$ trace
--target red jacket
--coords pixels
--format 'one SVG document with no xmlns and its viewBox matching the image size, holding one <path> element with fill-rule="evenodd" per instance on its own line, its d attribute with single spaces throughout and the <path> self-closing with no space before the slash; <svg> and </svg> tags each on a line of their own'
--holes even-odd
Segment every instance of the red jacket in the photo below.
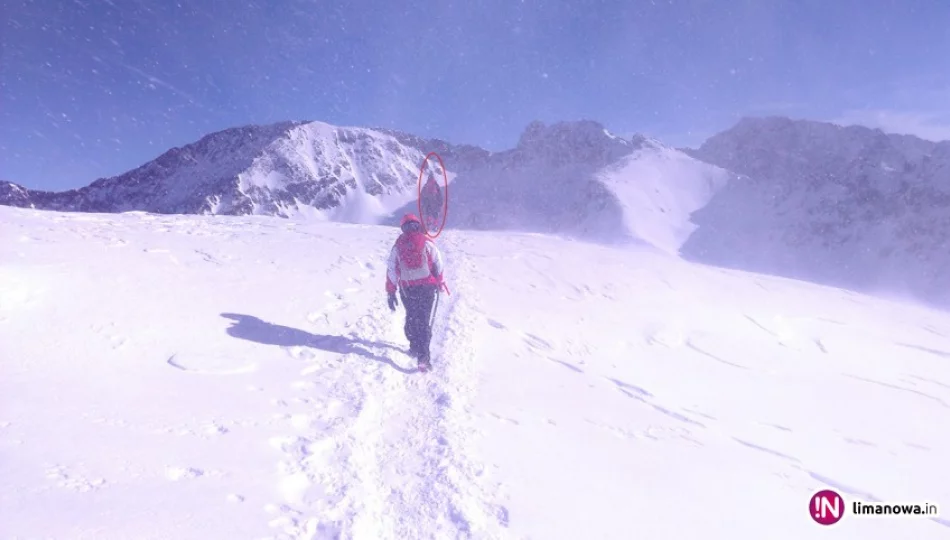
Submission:
<svg viewBox="0 0 950 540">
<path fill-rule="evenodd" d="M 423 285 L 429 285 L 440 286 L 443 281 L 443 266 L 441 254 L 434 242 L 421 232 L 402 233 L 394 245 L 388 258 L 386 288 L 387 293 L 393 293 L 400 287 Z"/>
</svg>

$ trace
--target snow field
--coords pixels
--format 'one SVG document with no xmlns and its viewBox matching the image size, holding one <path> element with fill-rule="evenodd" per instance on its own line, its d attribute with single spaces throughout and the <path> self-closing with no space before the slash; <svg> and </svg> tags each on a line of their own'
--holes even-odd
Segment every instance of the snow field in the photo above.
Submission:
<svg viewBox="0 0 950 540">
<path fill-rule="evenodd" d="M 446 255 L 451 296 L 442 296 L 436 324 L 434 372 L 419 376 L 405 352 L 401 312 L 389 313 L 383 291 L 385 257 L 396 234 L 392 228 L 262 218 L 79 215 L 0 208 L 0 478 L 0 537 L 137 538 L 804 538 L 940 538 L 947 535 L 948 519 L 873 519 L 848 516 L 839 524 L 821 529 L 806 513 L 811 493 L 829 487 L 861 500 L 950 502 L 943 460 L 950 444 L 941 429 L 950 403 L 950 318 L 947 314 L 791 280 L 697 266 L 646 248 L 609 248 L 537 235 L 449 231 L 437 240 Z"/>
</svg>

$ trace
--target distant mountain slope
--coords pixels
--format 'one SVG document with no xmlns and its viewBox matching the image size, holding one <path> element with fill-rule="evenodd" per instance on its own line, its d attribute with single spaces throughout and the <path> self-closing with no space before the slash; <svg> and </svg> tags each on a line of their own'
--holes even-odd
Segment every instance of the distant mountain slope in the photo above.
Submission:
<svg viewBox="0 0 950 540">
<path fill-rule="evenodd" d="M 698 150 L 676 150 L 644 136 L 618 137 L 591 120 L 528 125 L 514 148 L 499 152 L 420 137 L 395 130 L 335 126 L 320 122 L 287 122 L 230 129 L 211 134 L 120 176 L 95 181 L 84 188 L 58 193 L 35 191 L 0 181 L 0 204 L 62 211 L 109 212 L 142 211 L 167 214 L 250 214 L 288 217 L 303 214 L 321 219 L 354 223 L 397 223 L 402 212 L 417 212 L 418 168 L 431 151 L 441 155 L 450 182 L 448 228 L 542 233 L 604 243 L 642 243 L 704 263 L 802 279 L 865 291 L 909 294 L 932 303 L 950 304 L 950 142 L 936 142 L 864 128 L 772 117 L 745 120 L 706 141 Z M 437 174 L 438 159 L 428 163 Z"/>
<path fill-rule="evenodd" d="M 0 204 L 17 207 L 31 207 L 32 203 L 30 190 L 14 183 L 0 180 Z"/>
<path fill-rule="evenodd" d="M 247 126 L 213 133 L 192 144 L 170 150 L 155 160 L 122 175 L 96 181 L 84 188 L 58 193 L 22 191 L 10 188 L 0 192 L 1 203 L 19 206 L 31 204 L 42 209 L 95 212 L 119 212 L 136 210 L 167 214 L 257 214 L 287 216 L 300 212 L 307 212 L 342 221 L 371 222 L 416 196 L 416 183 L 426 146 L 435 146 L 454 157 L 456 150 L 453 145 L 368 129 L 338 127 L 319 122 L 284 122 L 265 126 Z M 457 152 L 466 159 L 451 161 L 457 166 L 476 161 L 489 153 L 473 147 L 460 147 Z"/>
<path fill-rule="evenodd" d="M 595 121 L 560 122 L 549 126 L 539 123 L 529 125 L 515 149 L 492 155 L 485 167 L 460 175 L 452 185 L 448 226 L 459 228 L 540 232 L 607 242 L 644 241 L 664 251 L 675 253 L 694 227 L 689 220 L 689 213 L 702 206 L 728 179 L 730 173 L 694 159 L 678 151 L 641 136 L 626 139 L 613 135 Z"/>
<path fill-rule="evenodd" d="M 731 183 L 692 217 L 699 227 L 684 246 L 684 254 L 695 260 L 862 289 L 912 294 L 925 300 L 950 303 L 950 257 L 946 246 L 950 245 L 950 142 L 931 142 L 908 136 L 885 134 L 878 130 L 780 118 L 745 119 L 731 129 L 712 137 L 691 155 L 744 175 L 743 179 Z"/>
<path fill-rule="evenodd" d="M 153 161 L 120 176 L 98 180 L 83 188 L 61 193 L 33 192 L 12 184 L 0 193 L 3 204 L 67 211 L 106 212 L 143 211 L 166 214 L 255 214 L 287 217 L 303 213 L 324 219 L 357 223 L 396 222 L 404 211 L 416 211 L 419 167 L 431 151 L 440 154 L 451 186 L 448 227 L 511 230 L 559 234 L 600 241 L 645 241 L 674 254 L 693 228 L 688 213 L 704 204 L 725 179 L 727 173 L 642 136 L 627 139 L 613 135 L 595 121 L 575 121 L 546 125 L 537 121 L 528 125 L 515 148 L 495 154 L 471 145 L 455 145 L 393 130 L 339 127 L 320 122 L 292 122 L 236 128 L 213 133 L 192 144 L 172 149 Z M 439 160 L 429 160 L 429 169 L 439 175 Z"/>
</svg>

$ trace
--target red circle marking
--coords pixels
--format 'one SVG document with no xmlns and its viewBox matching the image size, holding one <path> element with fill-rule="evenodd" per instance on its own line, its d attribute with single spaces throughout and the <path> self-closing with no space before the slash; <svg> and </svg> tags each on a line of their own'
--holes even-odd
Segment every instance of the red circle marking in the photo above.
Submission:
<svg viewBox="0 0 950 540">
<path fill-rule="evenodd" d="M 811 498 L 809 504 L 809 514 L 816 523 L 823 525 L 832 525 L 838 523 L 843 517 L 846 511 L 845 502 L 839 493 L 833 490 L 826 489 L 815 493 Z"/>
<path fill-rule="evenodd" d="M 443 230 L 446 223 L 448 211 L 448 187 L 447 172 L 441 157 L 435 152 L 429 152 L 426 156 L 420 168 L 420 173 L 417 185 L 417 210 L 424 230 L 426 235 L 433 239 L 437 238 Z M 433 155 L 437 158 L 441 166 L 443 177 L 443 217 L 437 233 L 433 236 L 428 229 L 423 213 L 421 197 L 422 193 L 422 181 L 425 175 L 425 170 L 429 160 Z"/>
</svg>

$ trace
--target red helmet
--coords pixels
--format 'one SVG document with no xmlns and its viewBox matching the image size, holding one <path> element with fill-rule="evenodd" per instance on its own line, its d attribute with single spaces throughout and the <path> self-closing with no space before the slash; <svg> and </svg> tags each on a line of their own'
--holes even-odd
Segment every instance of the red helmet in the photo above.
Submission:
<svg viewBox="0 0 950 540">
<path fill-rule="evenodd" d="M 401 228 L 405 229 L 407 224 L 411 223 L 415 223 L 421 226 L 421 221 L 416 215 L 411 213 L 406 213 L 403 217 L 400 224 Z"/>
</svg>

